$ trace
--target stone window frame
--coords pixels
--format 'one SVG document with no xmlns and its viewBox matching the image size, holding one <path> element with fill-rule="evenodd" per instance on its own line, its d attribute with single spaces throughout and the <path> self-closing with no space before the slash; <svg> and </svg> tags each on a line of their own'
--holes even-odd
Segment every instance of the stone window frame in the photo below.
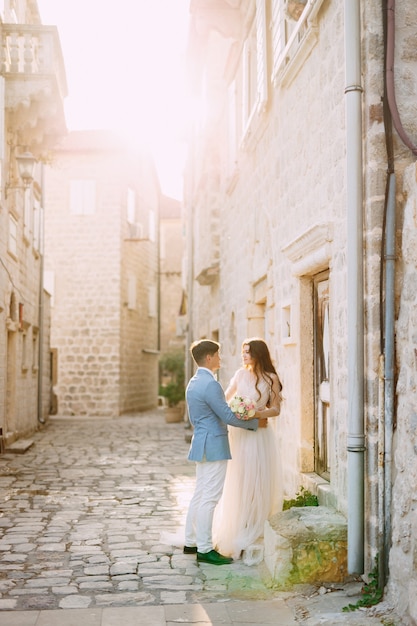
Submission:
<svg viewBox="0 0 417 626">
<path fill-rule="evenodd" d="M 301 234 L 292 241 L 282 248 L 282 252 L 289 260 L 292 264 L 292 274 L 299 277 L 304 276 L 311 276 L 328 267 L 332 255 L 333 223 L 317 223 Z"/>
<path fill-rule="evenodd" d="M 291 331 L 291 345 L 298 343 L 300 351 L 305 357 L 300 364 L 300 378 L 303 390 L 300 408 L 300 427 L 301 441 L 305 442 L 305 446 L 300 450 L 300 471 L 305 476 L 305 480 L 312 485 L 324 485 L 327 490 L 327 482 L 315 473 L 314 447 L 308 443 L 314 441 L 314 389 L 313 376 L 305 369 L 312 360 L 313 356 L 312 333 L 313 318 L 311 310 L 312 286 L 312 277 L 327 269 L 331 271 L 333 232 L 333 223 L 317 223 L 306 230 L 285 246 L 281 250 L 291 264 L 291 274 L 298 279 L 299 301 L 297 313 L 300 319 L 304 320 L 303 324 L 297 323 L 297 335 Z M 291 313 L 293 314 L 294 304 L 292 302 Z"/>
<path fill-rule="evenodd" d="M 256 0 L 254 14 L 246 38 L 243 43 L 241 66 L 242 70 L 242 131 L 241 146 L 242 150 L 248 150 L 255 146 L 257 138 L 262 132 L 269 95 L 268 90 L 268 68 L 266 0 Z"/>
<path fill-rule="evenodd" d="M 274 87 L 281 86 L 288 86 L 295 78 L 318 40 L 317 15 L 324 0 L 308 0 L 299 4 L 306 4 L 304 9 L 298 19 L 291 19 L 286 9 L 288 0 L 272 0 L 272 21 L 271 25 L 272 37 L 272 82 Z"/>
</svg>

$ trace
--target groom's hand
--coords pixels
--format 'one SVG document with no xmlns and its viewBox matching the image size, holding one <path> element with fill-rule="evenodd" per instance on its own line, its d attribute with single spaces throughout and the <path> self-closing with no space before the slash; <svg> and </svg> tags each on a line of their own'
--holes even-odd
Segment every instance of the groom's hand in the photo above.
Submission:
<svg viewBox="0 0 417 626">
<path fill-rule="evenodd" d="M 258 428 L 266 428 L 268 423 L 268 418 L 259 418 Z"/>
</svg>

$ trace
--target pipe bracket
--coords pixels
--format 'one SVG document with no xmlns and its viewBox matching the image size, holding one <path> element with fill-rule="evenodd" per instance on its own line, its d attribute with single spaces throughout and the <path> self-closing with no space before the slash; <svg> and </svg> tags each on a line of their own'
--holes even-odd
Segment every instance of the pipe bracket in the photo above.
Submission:
<svg viewBox="0 0 417 626">
<path fill-rule="evenodd" d="M 354 92 L 358 91 L 362 93 L 363 93 L 363 87 L 362 89 L 361 85 L 350 85 L 345 88 L 344 93 L 346 94 L 350 92 Z"/>
</svg>

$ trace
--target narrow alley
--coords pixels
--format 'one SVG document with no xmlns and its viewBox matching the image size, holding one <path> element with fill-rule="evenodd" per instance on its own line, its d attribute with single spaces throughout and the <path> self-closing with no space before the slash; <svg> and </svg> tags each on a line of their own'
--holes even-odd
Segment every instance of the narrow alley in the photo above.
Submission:
<svg viewBox="0 0 417 626">
<path fill-rule="evenodd" d="M 356 580 L 343 587 L 316 588 L 312 585 L 285 592 L 275 588 L 264 565 L 248 566 L 241 561 L 222 567 L 196 563 L 195 556 L 182 554 L 181 531 L 194 484 L 194 465 L 188 462 L 184 424 L 166 424 L 161 409 L 117 419 L 52 419 L 48 426 L 28 440 L 20 441 L 19 448 L 0 456 L 0 621 L 3 626 L 42 626 L 53 625 L 111 626 L 137 624 L 158 626 L 162 624 L 281 624 L 285 626 L 300 624 L 400 624 L 374 611 L 341 612 L 342 607 L 357 600 L 362 584 Z"/>
</svg>

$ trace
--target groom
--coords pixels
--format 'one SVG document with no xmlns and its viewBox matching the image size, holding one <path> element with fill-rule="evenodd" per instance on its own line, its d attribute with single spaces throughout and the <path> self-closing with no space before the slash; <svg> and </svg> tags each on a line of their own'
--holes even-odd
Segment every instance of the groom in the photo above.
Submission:
<svg viewBox="0 0 417 626">
<path fill-rule="evenodd" d="M 189 419 L 194 428 L 188 459 L 196 462 L 196 482 L 195 491 L 190 503 L 186 521 L 184 554 L 197 554 L 197 561 L 219 565 L 232 563 L 233 559 L 222 555 L 212 548 L 212 526 L 214 511 L 222 493 L 226 473 L 227 461 L 231 456 L 228 438 L 227 425 L 253 430 L 266 425 L 266 419 L 256 419 L 258 413 L 250 420 L 239 420 L 231 410 L 226 401 L 222 387 L 215 377 L 215 373 L 220 367 L 220 344 L 211 340 L 200 340 L 193 343 L 190 349 L 193 359 L 198 367 L 194 376 L 190 379 L 186 391 Z"/>
</svg>

